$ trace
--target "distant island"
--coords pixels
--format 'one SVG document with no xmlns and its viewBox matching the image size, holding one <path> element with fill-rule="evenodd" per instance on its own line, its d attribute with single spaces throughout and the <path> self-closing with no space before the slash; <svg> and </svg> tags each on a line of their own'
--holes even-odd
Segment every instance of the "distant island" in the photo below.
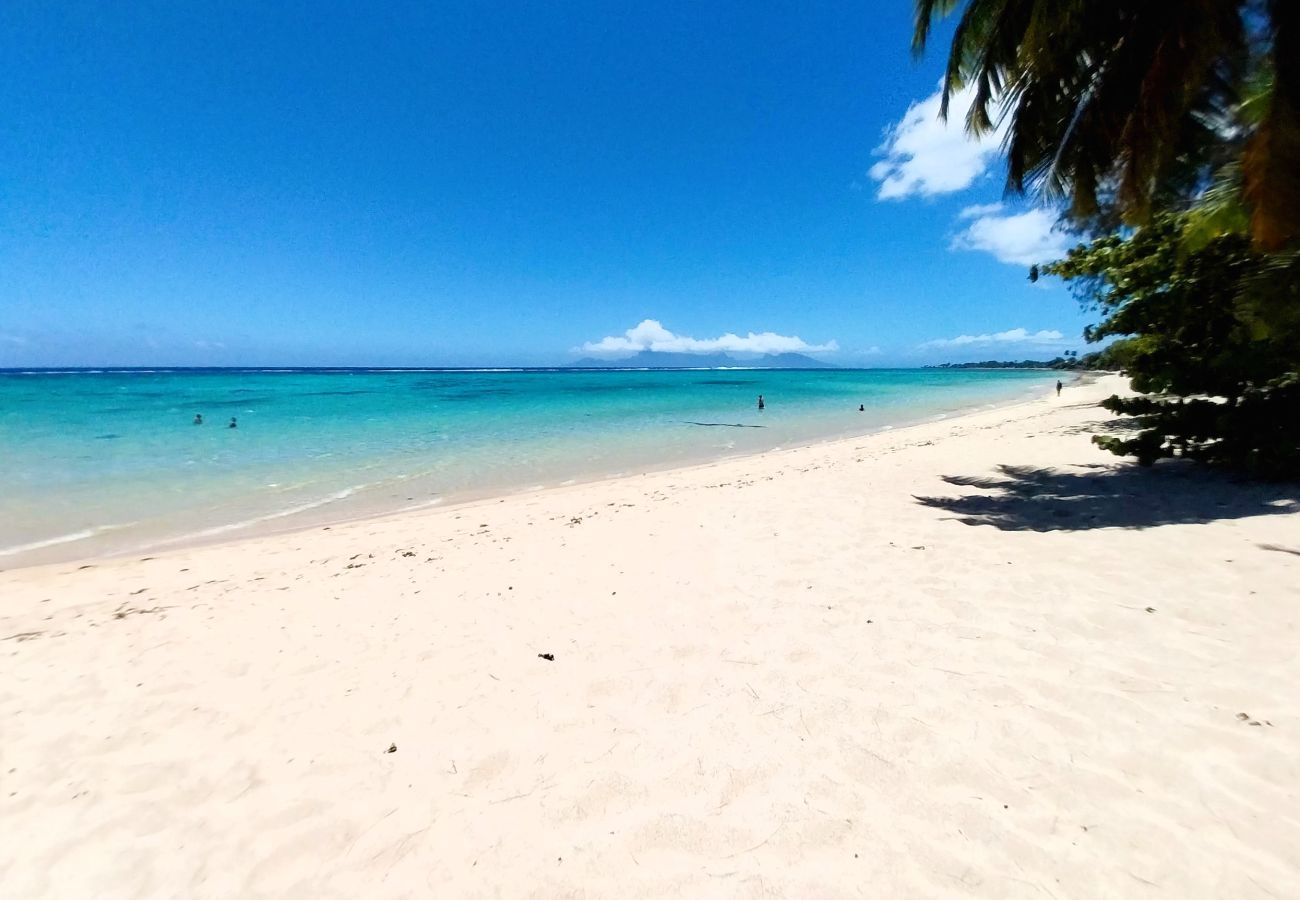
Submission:
<svg viewBox="0 0 1300 900">
<path fill-rule="evenodd" d="M 833 365 L 803 354 L 793 353 L 772 354 L 749 358 L 739 358 L 725 353 L 705 354 L 645 350 L 629 357 L 606 360 L 584 358 L 570 364 L 569 368 L 775 368 L 784 369 L 837 368 Z"/>
</svg>

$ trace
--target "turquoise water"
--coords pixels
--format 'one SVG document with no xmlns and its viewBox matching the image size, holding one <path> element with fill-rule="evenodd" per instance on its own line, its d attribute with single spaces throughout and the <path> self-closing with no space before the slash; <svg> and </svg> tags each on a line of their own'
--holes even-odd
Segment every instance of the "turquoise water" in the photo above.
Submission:
<svg viewBox="0 0 1300 900">
<path fill-rule="evenodd" d="M 436 371 L 432 370 L 287 370 L 139 371 L 0 372 L 0 566 L 150 549 L 187 540 L 241 535 L 488 494 L 790 446 L 827 437 L 868 431 L 1043 391 L 1055 380 L 1054 372 L 915 370 Z M 756 410 L 757 395 L 765 395 L 767 410 Z M 190 424 L 199 412 L 206 424 Z"/>
</svg>

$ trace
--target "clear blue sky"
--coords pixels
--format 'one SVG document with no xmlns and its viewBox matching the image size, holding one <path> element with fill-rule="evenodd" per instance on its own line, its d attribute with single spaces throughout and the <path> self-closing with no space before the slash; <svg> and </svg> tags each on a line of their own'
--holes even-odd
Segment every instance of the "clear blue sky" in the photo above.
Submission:
<svg viewBox="0 0 1300 900">
<path fill-rule="evenodd" d="M 988 150 L 973 156 L 908 108 L 935 93 L 943 53 L 915 62 L 909 52 L 911 2 L 428 2 L 383 4 L 130 2 L 108 3 L 6 0 L 0 20 L 0 366 L 140 364 L 451 365 L 550 364 L 574 358 L 573 350 L 654 319 L 673 334 L 705 341 L 726 333 L 771 332 L 837 348 L 824 358 L 846 364 L 915 364 L 940 359 L 1019 358 L 1075 348 L 1085 318 L 1063 288 L 1028 285 L 1025 262 L 1061 245 L 1030 212 L 1002 207 L 1002 165 Z"/>
</svg>

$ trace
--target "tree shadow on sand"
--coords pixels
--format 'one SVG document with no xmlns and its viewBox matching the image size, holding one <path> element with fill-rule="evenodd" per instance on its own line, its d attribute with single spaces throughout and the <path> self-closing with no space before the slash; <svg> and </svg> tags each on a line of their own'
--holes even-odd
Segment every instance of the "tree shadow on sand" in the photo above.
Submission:
<svg viewBox="0 0 1300 900">
<path fill-rule="evenodd" d="M 1241 481 L 1189 462 L 1169 460 L 1147 469 L 1131 464 L 1075 466 L 1064 469 L 1042 469 L 1008 465 L 998 466 L 996 476 L 943 476 L 949 485 L 980 490 L 957 497 L 916 496 L 918 503 L 954 514 L 957 520 L 969 525 L 991 525 L 1007 531 L 1073 531 L 1115 527 L 1139 529 L 1169 524 L 1183 524 L 1300 512 L 1300 485 Z"/>
<path fill-rule="evenodd" d="M 1064 429 L 1063 434 L 1102 434 L 1131 437 L 1147 426 L 1139 418 L 1116 418 L 1106 422 L 1088 422 Z"/>
</svg>

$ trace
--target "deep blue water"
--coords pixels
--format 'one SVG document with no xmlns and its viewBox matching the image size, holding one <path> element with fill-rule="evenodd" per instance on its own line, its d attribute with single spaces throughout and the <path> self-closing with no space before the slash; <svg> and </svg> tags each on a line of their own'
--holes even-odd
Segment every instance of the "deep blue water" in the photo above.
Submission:
<svg viewBox="0 0 1300 900">
<path fill-rule="evenodd" d="M 137 551 L 188 536 L 247 534 L 258 527 L 285 526 L 515 489 L 782 447 L 831 436 L 864 432 L 1046 390 L 1056 373 L 1003 370 L 687 370 L 657 371 L 527 370 L 225 370 L 0 371 L 0 566 L 103 552 Z M 757 395 L 765 395 L 766 411 L 756 410 Z M 190 424 L 201 413 L 206 424 Z"/>
</svg>

